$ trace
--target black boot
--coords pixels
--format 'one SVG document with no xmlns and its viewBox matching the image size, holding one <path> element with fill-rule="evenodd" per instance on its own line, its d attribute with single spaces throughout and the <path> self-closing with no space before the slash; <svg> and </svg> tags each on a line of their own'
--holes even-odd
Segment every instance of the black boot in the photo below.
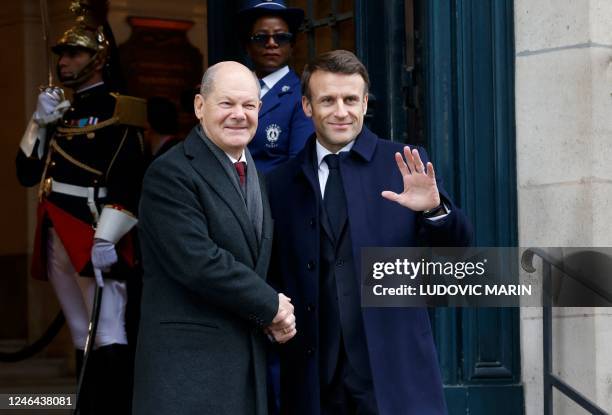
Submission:
<svg viewBox="0 0 612 415">
<path fill-rule="evenodd" d="M 131 406 L 133 375 L 133 361 L 128 345 L 113 344 L 99 348 L 95 351 L 96 369 L 96 391 L 94 399 L 95 403 L 95 414 L 129 415 L 131 412 Z"/>
<path fill-rule="evenodd" d="M 92 375 L 92 371 L 96 370 L 92 367 L 96 364 L 93 361 L 93 356 L 88 357 L 88 367 L 86 375 L 81 388 L 79 400 L 79 415 L 90 415 L 94 414 L 93 388 Z M 79 377 L 81 373 L 83 364 L 84 351 L 79 349 L 75 349 L 76 365 L 76 380 L 78 386 Z"/>
</svg>

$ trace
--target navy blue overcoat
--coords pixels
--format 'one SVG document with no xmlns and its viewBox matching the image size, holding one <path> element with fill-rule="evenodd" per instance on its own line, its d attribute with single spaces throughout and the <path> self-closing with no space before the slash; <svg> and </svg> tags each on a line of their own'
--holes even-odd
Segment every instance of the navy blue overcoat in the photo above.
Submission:
<svg viewBox="0 0 612 415">
<path fill-rule="evenodd" d="M 320 413 L 318 347 L 319 316 L 318 312 L 320 223 L 320 192 L 316 169 L 315 138 L 313 134 L 304 148 L 296 157 L 273 171 L 267 177 L 270 202 L 275 225 L 273 254 L 270 276 L 278 285 L 279 290 L 291 297 L 294 305 L 298 332 L 295 338 L 280 347 L 281 359 L 281 413 L 312 415 Z M 403 191 L 402 179 L 394 159 L 394 153 L 402 150 L 402 145 L 381 139 L 364 127 L 348 156 L 341 159 L 341 171 L 346 195 L 354 261 L 359 267 L 361 247 L 444 246 L 461 246 L 470 244 L 472 231 L 466 218 L 439 186 L 442 197 L 452 211 L 449 215 L 436 222 L 424 219 L 422 215 L 381 197 L 382 190 Z M 418 415 L 446 414 L 439 366 L 427 310 L 418 308 L 361 308 L 377 401 L 380 415 Z M 421 158 L 426 162 L 427 154 L 420 148 Z M 354 278 L 361 279 L 357 268 Z"/>
</svg>

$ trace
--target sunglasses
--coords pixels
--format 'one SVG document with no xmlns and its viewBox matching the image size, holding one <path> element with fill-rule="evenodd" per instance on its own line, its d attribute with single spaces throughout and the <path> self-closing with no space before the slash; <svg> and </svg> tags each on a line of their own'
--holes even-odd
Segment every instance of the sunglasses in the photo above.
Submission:
<svg viewBox="0 0 612 415">
<path fill-rule="evenodd" d="M 291 42 L 293 38 L 293 33 L 286 33 L 282 33 L 266 34 L 256 34 L 250 37 L 251 42 L 260 46 L 264 46 L 268 43 L 270 38 L 272 38 L 275 44 L 280 45 L 285 45 Z"/>
</svg>

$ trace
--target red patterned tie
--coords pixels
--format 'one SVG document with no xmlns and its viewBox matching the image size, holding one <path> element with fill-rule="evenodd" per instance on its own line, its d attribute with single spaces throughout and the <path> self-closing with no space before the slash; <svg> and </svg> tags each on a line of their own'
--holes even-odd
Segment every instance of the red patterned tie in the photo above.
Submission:
<svg viewBox="0 0 612 415">
<path fill-rule="evenodd" d="M 241 187 L 244 187 L 246 183 L 246 163 L 244 162 L 239 162 L 234 162 L 234 166 L 239 176 L 239 180 Z"/>
</svg>

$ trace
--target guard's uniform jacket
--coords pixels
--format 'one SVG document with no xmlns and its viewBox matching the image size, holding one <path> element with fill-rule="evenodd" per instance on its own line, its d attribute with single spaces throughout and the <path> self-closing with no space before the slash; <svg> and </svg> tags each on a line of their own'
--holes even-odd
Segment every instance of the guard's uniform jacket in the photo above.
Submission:
<svg viewBox="0 0 612 415">
<path fill-rule="evenodd" d="M 93 276 L 90 258 L 96 225 L 101 215 L 106 215 L 107 211 L 121 212 L 122 217 L 136 212 L 145 163 L 141 129 L 143 100 L 109 93 L 106 85 L 102 84 L 75 94 L 72 105 L 57 124 L 48 134 L 42 159 L 38 159 L 34 150 L 29 158 L 20 150 L 17 156 L 17 176 L 22 185 L 29 187 L 40 184 L 39 195 L 38 218 L 31 275 L 39 279 L 46 279 L 46 229 L 50 226 L 54 227 L 66 250 L 75 269 L 82 275 Z M 131 267 L 134 263 L 132 234 L 121 235 L 117 247 L 119 262 L 107 277 L 124 274 L 125 266 Z"/>
<path fill-rule="evenodd" d="M 276 83 L 262 98 L 262 106 L 259 112 L 258 128 L 254 137 L 248 147 L 259 171 L 265 173 L 294 156 L 302 149 L 309 136 L 315 131 L 311 120 L 304 114 L 301 102 L 300 80 L 295 71 L 291 70 Z"/>
</svg>

